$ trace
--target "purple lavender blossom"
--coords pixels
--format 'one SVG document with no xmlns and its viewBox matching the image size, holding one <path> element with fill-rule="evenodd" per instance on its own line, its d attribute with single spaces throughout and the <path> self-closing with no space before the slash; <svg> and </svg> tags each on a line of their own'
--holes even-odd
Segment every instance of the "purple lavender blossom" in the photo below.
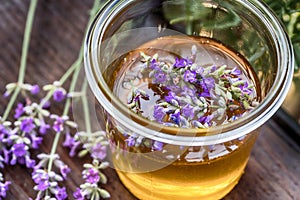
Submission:
<svg viewBox="0 0 300 200">
<path fill-rule="evenodd" d="M 160 84 L 164 83 L 166 81 L 167 77 L 165 73 L 162 71 L 160 70 L 156 72 L 154 76 L 153 83 Z"/>
<path fill-rule="evenodd" d="M 63 200 L 67 199 L 68 195 L 67 196 L 66 188 L 64 187 L 60 188 L 59 186 L 57 189 L 56 187 L 55 195 L 56 199 L 59 200 Z"/>
<path fill-rule="evenodd" d="M 34 123 L 33 118 L 29 117 L 30 118 L 26 118 L 21 121 L 21 123 L 20 127 L 21 131 L 26 132 L 24 133 L 29 133 L 35 128 L 35 124 Z"/>
<path fill-rule="evenodd" d="M 183 87 L 182 96 L 187 96 L 194 97 L 196 94 L 196 90 L 193 88 L 187 87 L 189 86 L 185 86 Z"/>
<path fill-rule="evenodd" d="M 30 135 L 31 139 L 31 145 L 33 149 L 38 149 L 40 144 L 42 143 L 43 139 L 42 137 L 39 137 L 34 134 L 32 134 Z"/>
<path fill-rule="evenodd" d="M 7 197 L 6 196 L 6 192 L 8 191 L 9 187 L 9 185 L 12 183 L 10 181 L 6 181 L 5 183 L 0 182 L 0 199 L 3 198 Z"/>
<path fill-rule="evenodd" d="M 16 143 L 18 144 L 14 144 L 11 149 L 12 153 L 17 157 L 22 157 L 27 153 L 28 147 L 23 143 Z"/>
<path fill-rule="evenodd" d="M 205 116 L 203 116 L 199 118 L 199 122 L 203 124 L 211 125 L 211 121 L 214 117 L 214 116 L 212 113 L 211 115 Z"/>
<path fill-rule="evenodd" d="M 154 110 L 153 117 L 154 117 L 156 121 L 161 122 L 165 116 L 166 114 L 163 107 L 159 106 L 160 105 L 156 105 L 154 106 Z"/>
<path fill-rule="evenodd" d="M 81 188 L 77 188 L 75 192 L 73 194 L 73 198 L 74 196 L 75 200 L 84 200 L 84 195 L 85 197 L 84 193 L 79 189 Z"/>
<path fill-rule="evenodd" d="M 176 94 L 173 92 L 168 92 L 168 95 L 164 97 L 167 102 L 171 102 L 172 100 L 176 100 Z"/>
<path fill-rule="evenodd" d="M 215 84 L 215 80 L 213 78 L 209 77 L 205 78 L 203 78 L 200 82 L 200 86 L 201 86 L 203 91 L 201 92 L 200 96 L 205 97 L 210 97 L 211 95 L 210 91 L 214 88 Z"/>
<path fill-rule="evenodd" d="M 0 155 L 0 168 L 1 168 L 5 167 L 3 165 L 3 163 L 8 164 L 9 164 L 10 155 L 10 151 L 8 150 L 4 147 L 2 147 L 1 151 L 0 151 L 2 155 Z"/>
<path fill-rule="evenodd" d="M 243 96 L 245 94 L 250 95 L 253 91 L 254 90 L 248 87 L 248 82 L 244 82 L 246 83 L 239 85 L 239 87 L 242 93 Z"/>
<path fill-rule="evenodd" d="M 65 137 L 65 139 L 63 143 L 63 146 L 66 147 L 70 148 L 69 156 L 70 155 L 72 157 L 76 155 L 76 151 L 80 144 L 81 144 L 80 141 L 76 141 L 70 134 L 69 132 L 66 132 Z"/>
<path fill-rule="evenodd" d="M 22 115 L 25 111 L 24 112 L 24 107 L 22 103 L 18 103 L 17 106 L 17 108 L 15 110 L 14 118 L 17 119 L 21 116 L 22 116 Z"/>
<path fill-rule="evenodd" d="M 176 68 L 180 68 L 185 67 L 192 64 L 192 61 L 191 61 L 187 59 L 181 58 L 182 59 L 176 58 L 175 60 L 174 67 Z"/>
<path fill-rule="evenodd" d="M 163 148 L 163 143 L 158 141 L 154 141 L 152 146 L 153 150 L 161 151 Z"/>
<path fill-rule="evenodd" d="M 196 74 L 203 75 L 204 72 L 204 68 L 202 67 L 197 67 L 197 69 L 195 71 Z"/>
<path fill-rule="evenodd" d="M 64 117 L 60 117 L 55 115 L 52 115 L 52 118 L 56 119 L 55 120 L 52 127 L 55 132 L 59 133 L 63 131 L 64 129 L 64 124 L 65 120 Z"/>
<path fill-rule="evenodd" d="M 233 69 L 232 69 L 230 74 L 236 76 L 242 75 L 241 74 L 241 70 L 240 70 L 236 68 L 235 68 Z"/>
<path fill-rule="evenodd" d="M 178 125 L 180 125 L 180 112 L 175 112 L 175 113 L 170 115 L 170 119 L 175 123 Z"/>
<path fill-rule="evenodd" d="M 92 147 L 91 152 L 91 154 L 92 158 L 99 159 L 100 161 L 104 159 L 105 158 L 107 154 L 106 155 L 107 151 L 107 147 L 102 145 L 99 143 L 96 144 L 96 145 Z"/>
<path fill-rule="evenodd" d="M 18 162 L 20 164 L 26 164 L 26 167 L 29 168 L 33 168 L 35 164 L 35 160 L 32 160 L 29 156 L 28 150 L 28 146 L 27 146 L 23 143 L 16 143 L 18 144 L 14 144 L 11 149 L 12 154 L 12 158 L 10 162 L 10 165 L 14 165 Z"/>
<path fill-rule="evenodd" d="M 68 166 L 64 164 L 65 165 L 61 165 L 60 168 L 60 172 L 64 179 L 68 178 L 67 177 L 67 174 L 71 172 L 71 170 Z"/>
<path fill-rule="evenodd" d="M 128 137 L 125 141 L 127 144 L 127 146 L 131 147 L 135 145 L 136 139 L 135 137 L 132 136 Z"/>
<path fill-rule="evenodd" d="M 45 121 L 44 120 L 40 120 L 40 123 L 39 132 L 41 135 L 45 135 L 48 129 L 50 129 L 50 125 L 45 123 Z"/>
<path fill-rule="evenodd" d="M 97 170 L 93 168 L 89 168 L 91 169 L 87 169 L 83 175 L 83 177 L 86 181 L 87 183 L 96 184 L 99 182 L 100 178 L 98 170 Z"/>
<path fill-rule="evenodd" d="M 31 88 L 30 92 L 34 95 L 38 94 L 40 91 L 40 87 L 37 85 L 32 85 Z"/>
<path fill-rule="evenodd" d="M 66 98 L 66 91 L 62 88 L 58 88 L 54 91 L 53 96 L 54 101 L 59 102 L 60 102 Z"/>
<path fill-rule="evenodd" d="M 42 170 L 38 169 L 40 170 L 35 170 L 32 174 L 32 178 L 35 183 L 37 184 L 34 189 L 39 191 L 43 191 L 47 190 L 50 186 L 49 177 L 48 173 L 46 171 Z"/>
<path fill-rule="evenodd" d="M 188 70 L 186 70 L 183 76 L 184 81 L 187 82 L 193 83 L 197 81 L 196 76 L 196 72 Z"/>
<path fill-rule="evenodd" d="M 187 104 L 182 108 L 182 112 L 183 116 L 184 116 L 191 119 L 194 118 L 194 108 L 189 104 Z"/>
<path fill-rule="evenodd" d="M 7 137 L 9 134 L 9 132 L 6 127 L 1 124 L 0 125 L 0 140 L 3 141 L 3 139 Z"/>
<path fill-rule="evenodd" d="M 159 70 L 160 68 L 159 69 L 159 65 L 156 60 L 157 59 L 152 59 L 152 60 L 150 64 L 149 68 L 153 70 Z"/>
</svg>

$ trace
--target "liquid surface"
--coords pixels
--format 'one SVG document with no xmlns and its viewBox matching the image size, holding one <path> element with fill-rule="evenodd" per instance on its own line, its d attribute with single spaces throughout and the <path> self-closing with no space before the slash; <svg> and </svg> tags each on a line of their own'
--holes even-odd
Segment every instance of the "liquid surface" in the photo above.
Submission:
<svg viewBox="0 0 300 200">
<path fill-rule="evenodd" d="M 110 87 L 118 98 L 134 112 L 147 119 L 169 126 L 189 128 L 202 128 L 221 125 L 235 120 L 251 111 L 260 99 L 260 88 L 254 72 L 246 60 L 235 52 L 218 42 L 207 38 L 195 37 L 169 36 L 151 41 L 128 53 L 112 63 L 104 74 Z M 107 119 L 107 130 L 113 150 L 113 161 L 118 174 L 125 186 L 136 196 L 140 199 L 148 200 L 183 199 L 219 199 L 226 195 L 237 183 L 242 174 L 258 132 L 254 132 L 244 137 L 224 143 L 207 146 L 193 147 L 183 147 L 170 144 L 166 144 L 137 136 L 125 128 L 120 128 L 113 119 Z M 165 166 L 152 171 L 149 165 Z M 150 154 L 153 152 L 159 152 L 159 154 Z"/>
<path fill-rule="evenodd" d="M 167 126 L 183 127 L 190 128 L 202 128 L 210 126 L 215 126 L 233 121 L 241 117 L 246 113 L 254 108 L 260 98 L 260 93 L 258 83 L 250 66 L 246 60 L 220 43 L 207 38 L 197 37 L 170 36 L 160 38 L 149 42 L 121 57 L 112 64 L 116 69 L 110 78 L 113 77 L 110 86 L 117 97 L 133 111 L 147 119 L 161 123 Z"/>
</svg>

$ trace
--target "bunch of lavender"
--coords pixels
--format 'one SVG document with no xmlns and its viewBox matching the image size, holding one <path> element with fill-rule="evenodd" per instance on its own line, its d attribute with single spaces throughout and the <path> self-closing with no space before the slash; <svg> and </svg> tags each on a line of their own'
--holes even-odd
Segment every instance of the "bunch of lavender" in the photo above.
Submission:
<svg viewBox="0 0 300 200">
<path fill-rule="evenodd" d="M 173 126 L 187 128 L 193 127 L 200 128 L 206 128 L 218 124 L 233 121 L 240 117 L 245 113 L 253 109 L 257 104 L 257 96 L 252 82 L 237 68 L 231 68 L 225 65 L 221 66 L 216 66 L 202 67 L 193 62 L 196 52 L 196 46 L 192 46 L 192 58 L 176 58 L 173 64 L 158 60 L 160 55 L 156 54 L 152 57 L 141 53 L 142 61 L 146 63 L 145 68 L 142 69 L 142 73 L 147 74 L 150 80 L 150 87 L 159 98 L 154 105 L 153 116 L 146 116 L 166 126 Z M 128 106 L 137 113 L 144 115 L 140 107 L 141 101 L 149 101 L 149 96 L 145 92 L 138 88 L 134 88 L 128 102 Z"/>
<path fill-rule="evenodd" d="M 80 98 L 82 99 L 85 116 L 89 116 L 89 110 L 86 97 L 87 83 L 85 79 L 82 89 L 79 93 L 75 91 L 75 85 L 77 81 L 83 58 L 82 47 L 77 59 L 61 78 L 53 83 L 43 86 L 44 96 L 38 101 L 37 95 L 42 96 L 39 85 L 28 84 L 24 82 L 26 67 L 26 63 L 32 25 L 37 4 L 37 0 L 31 0 L 30 6 L 26 23 L 18 81 L 14 83 L 10 83 L 6 85 L 5 97 L 10 98 L 4 113 L 0 118 L 0 168 L 17 164 L 24 165 L 28 168 L 32 169 L 32 178 L 35 184 L 33 189 L 37 191 L 37 195 L 34 199 L 54 199 L 63 200 L 68 198 L 66 188 L 62 185 L 71 169 L 62 161 L 56 152 L 61 135 L 65 135 L 65 141 L 63 145 L 71 148 L 70 155 L 74 156 L 80 147 L 82 150 L 80 155 L 90 154 L 93 159 L 93 164 L 84 164 L 83 179 L 85 182 L 78 188 L 74 194 L 74 199 L 94 199 L 107 198 L 110 196 L 108 192 L 101 188 L 100 184 L 106 184 L 106 176 L 100 171 L 108 166 L 107 162 L 102 162 L 106 155 L 106 147 L 107 143 L 102 132 L 92 133 L 89 119 L 86 119 L 87 132 L 76 133 L 74 137 L 71 134 L 71 130 L 77 128 L 77 124 L 70 120 L 69 113 L 72 98 Z M 55 132 L 54 139 L 50 153 L 39 153 L 35 159 L 32 155 L 32 151 L 38 149 L 43 140 L 44 135 L 51 132 Z M 0 172 L 0 199 L 5 198 L 10 182 L 8 181 L 4 182 L 2 174 Z M 64 103 L 64 109 L 62 113 L 52 113 L 49 105 L 54 103 Z M 92 18 L 101 6 L 100 2 L 95 0 L 94 5 L 90 13 L 90 23 Z M 65 90 L 64 83 L 72 76 L 70 87 Z M 15 106 L 14 112 L 12 111 Z"/>
</svg>

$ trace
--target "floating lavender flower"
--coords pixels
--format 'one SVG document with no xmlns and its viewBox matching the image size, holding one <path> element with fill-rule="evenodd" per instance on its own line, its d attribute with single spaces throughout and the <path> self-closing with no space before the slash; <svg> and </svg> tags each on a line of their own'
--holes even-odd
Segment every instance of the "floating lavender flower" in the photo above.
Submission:
<svg viewBox="0 0 300 200">
<path fill-rule="evenodd" d="M 136 141 L 136 138 L 132 136 L 128 137 L 125 141 L 127 144 L 127 146 L 131 147 L 135 145 Z"/>
<path fill-rule="evenodd" d="M 180 58 L 176 58 L 175 62 L 173 66 L 176 68 L 182 68 L 192 64 L 192 62 L 190 60 L 182 58 L 178 59 Z"/>
<path fill-rule="evenodd" d="M 159 84 L 163 84 L 167 79 L 167 75 L 162 71 L 160 70 L 156 72 L 154 76 L 153 83 Z"/>
<path fill-rule="evenodd" d="M 152 146 L 153 150 L 162 151 L 163 147 L 163 143 L 158 141 L 154 141 Z"/>
<path fill-rule="evenodd" d="M 165 117 L 166 113 L 164 110 L 164 108 L 158 105 L 156 105 L 154 106 L 154 110 L 153 117 L 157 120 L 155 121 L 162 122 L 163 118 Z"/>
<path fill-rule="evenodd" d="M 193 119 L 194 117 L 194 106 L 193 108 L 190 104 L 186 104 L 182 109 L 182 112 L 183 116 L 188 117 L 186 118 Z"/>
<path fill-rule="evenodd" d="M 193 83 L 197 81 L 196 76 L 196 72 L 188 70 L 186 70 L 183 76 L 184 81 L 188 82 Z"/>
</svg>

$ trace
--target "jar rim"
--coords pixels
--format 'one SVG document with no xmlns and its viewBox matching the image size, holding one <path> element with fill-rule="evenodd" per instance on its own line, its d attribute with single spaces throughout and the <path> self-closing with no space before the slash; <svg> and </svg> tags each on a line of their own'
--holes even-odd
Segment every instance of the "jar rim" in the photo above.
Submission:
<svg viewBox="0 0 300 200">
<path fill-rule="evenodd" d="M 103 36 L 103 31 L 108 24 L 108 21 L 114 13 L 118 13 L 122 8 L 135 1 L 133 0 L 114 0 L 107 3 L 99 12 L 90 27 L 87 33 L 84 49 L 84 60 L 86 76 L 92 90 L 96 98 L 104 109 L 117 121 L 122 124 L 128 124 L 133 132 L 138 135 L 158 141 L 178 145 L 187 145 L 194 146 L 209 145 L 229 141 L 243 136 L 258 128 L 266 122 L 279 108 L 283 102 L 285 97 L 292 82 L 294 61 L 293 50 L 291 47 L 291 43 L 281 24 L 274 13 L 268 9 L 265 4 L 257 0 L 244 1 L 240 2 L 260 18 L 267 27 L 275 46 L 277 54 L 277 70 L 283 73 L 277 73 L 273 84 L 270 91 L 255 109 L 238 120 L 222 125 L 205 129 L 198 129 L 174 128 L 166 127 L 156 122 L 152 122 L 135 114 L 131 115 L 131 119 L 124 113 L 130 111 L 125 105 L 115 98 L 108 88 L 97 65 L 96 59 L 99 53 L 93 49 L 97 49 L 98 42 Z"/>
</svg>

